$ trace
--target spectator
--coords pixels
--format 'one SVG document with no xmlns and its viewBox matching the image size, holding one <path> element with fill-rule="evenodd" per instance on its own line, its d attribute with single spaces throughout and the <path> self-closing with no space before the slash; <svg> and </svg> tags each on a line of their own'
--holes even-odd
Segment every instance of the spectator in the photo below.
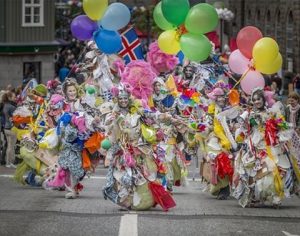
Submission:
<svg viewBox="0 0 300 236">
<path fill-rule="evenodd" d="M 288 99 L 288 104 L 286 108 L 286 118 L 287 122 L 291 123 L 299 135 L 300 135 L 300 98 L 298 93 L 294 92 L 293 92 L 289 94 Z"/>
<path fill-rule="evenodd" d="M 300 93 L 300 74 L 298 74 L 294 77 L 293 82 L 295 93 L 296 91 L 299 95 Z"/>
<path fill-rule="evenodd" d="M 3 111 L 4 104 L 3 103 L 3 97 L 6 92 L 5 90 L 1 90 L 0 93 L 0 163 L 1 165 L 5 165 L 6 164 L 5 160 L 5 156 L 6 152 L 7 144 L 6 138 L 4 132 L 4 127 L 5 121 Z"/>
<path fill-rule="evenodd" d="M 289 88 L 292 87 L 293 87 L 293 80 L 294 74 L 291 72 L 288 71 L 284 73 L 283 86 L 283 95 L 288 95 L 293 89 Z"/>
<path fill-rule="evenodd" d="M 276 95 L 280 95 L 280 92 L 282 88 L 282 79 L 277 75 L 275 75 L 271 77 L 271 89 Z"/>
<path fill-rule="evenodd" d="M 5 117 L 4 132 L 7 140 L 6 161 L 6 167 L 10 168 L 15 167 L 13 163 L 14 163 L 15 159 L 15 145 L 17 141 L 16 135 L 10 130 L 13 126 L 13 125 L 11 121 L 13 114 L 16 108 L 16 97 L 15 93 L 11 92 L 7 92 L 3 97 L 3 105 L 4 103 L 3 109 L 4 119 Z"/>
</svg>

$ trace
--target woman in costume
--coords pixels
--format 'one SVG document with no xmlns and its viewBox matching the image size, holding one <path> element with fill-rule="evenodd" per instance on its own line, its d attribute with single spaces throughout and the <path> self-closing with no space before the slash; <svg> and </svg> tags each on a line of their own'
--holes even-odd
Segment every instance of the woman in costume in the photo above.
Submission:
<svg viewBox="0 0 300 236">
<path fill-rule="evenodd" d="M 168 190 L 172 192 L 174 186 L 179 186 L 187 184 L 187 173 L 188 171 L 185 162 L 185 157 L 183 152 L 184 146 L 182 136 L 184 132 L 188 130 L 188 124 L 181 122 L 175 118 L 177 111 L 176 106 L 177 104 L 176 99 L 167 89 L 165 84 L 162 79 L 158 77 L 154 80 L 153 87 L 154 92 L 152 96 L 153 99 L 154 109 L 159 112 L 168 114 L 172 116 L 172 120 L 166 122 L 162 122 L 158 124 L 157 129 L 159 129 L 163 135 L 163 139 L 157 144 L 156 149 L 156 153 L 158 157 L 160 157 L 162 164 L 166 170 L 165 171 L 165 184 Z"/>
<path fill-rule="evenodd" d="M 234 188 L 233 196 L 239 200 L 239 204 L 244 207 L 249 206 L 254 206 L 257 204 L 271 203 L 274 207 L 278 208 L 283 198 L 289 196 L 297 191 L 300 179 L 299 169 L 297 162 L 293 153 L 289 151 L 289 147 L 291 138 L 291 131 L 284 119 L 279 112 L 270 111 L 266 106 L 266 101 L 264 91 L 258 88 L 252 92 L 251 99 L 253 106 L 252 110 L 244 112 L 241 116 L 243 122 L 241 122 L 242 128 L 245 131 L 243 145 L 238 154 L 235 161 L 235 167 Z"/>
<path fill-rule="evenodd" d="M 76 198 L 79 192 L 79 188 L 80 186 L 79 181 L 85 176 L 85 172 L 82 166 L 82 159 L 81 154 L 83 147 L 83 141 L 79 138 L 83 131 L 85 126 L 84 118 L 79 119 L 77 111 L 83 111 L 81 104 L 80 105 L 79 90 L 77 84 L 78 83 L 68 80 L 63 84 L 63 91 L 67 105 L 65 107 L 65 113 L 63 113 L 57 122 L 57 126 L 56 131 L 61 141 L 61 143 L 58 161 L 59 168 L 55 176 L 51 179 L 47 179 L 44 185 L 45 189 L 52 188 L 66 188 L 67 192 L 65 196 L 68 199 L 72 199 Z"/>
<path fill-rule="evenodd" d="M 226 89 L 221 83 L 216 85 L 216 86 L 208 95 L 212 102 L 208 108 L 208 113 L 210 117 L 210 133 L 206 139 L 205 148 L 206 154 L 203 160 L 201 176 L 209 183 L 209 191 L 212 195 L 217 196 L 217 200 L 226 200 L 230 194 L 230 183 L 233 175 L 232 154 L 232 150 L 238 148 L 230 129 L 230 121 L 235 119 L 240 113 L 239 107 L 231 107 L 228 102 L 226 95 Z"/>
<path fill-rule="evenodd" d="M 158 176 L 158 165 L 155 159 L 152 143 L 156 140 L 156 131 L 150 127 L 147 120 L 152 119 L 155 114 L 148 112 L 144 112 L 139 101 L 133 99 L 130 95 L 129 89 L 125 86 L 119 89 L 117 96 L 117 102 L 106 124 L 109 138 L 113 146 L 108 150 L 107 157 L 110 161 L 110 165 L 106 185 L 103 189 L 104 197 L 125 208 L 136 210 L 145 210 L 159 204 L 166 210 L 175 206 L 175 202 L 170 195 L 163 187 Z M 157 118 L 160 120 L 167 118 L 171 119 L 171 117 L 157 113 Z"/>
</svg>

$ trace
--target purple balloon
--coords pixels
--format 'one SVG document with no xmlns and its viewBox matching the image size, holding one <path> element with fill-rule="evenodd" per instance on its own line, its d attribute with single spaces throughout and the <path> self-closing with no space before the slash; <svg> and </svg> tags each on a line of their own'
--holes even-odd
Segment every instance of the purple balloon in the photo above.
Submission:
<svg viewBox="0 0 300 236">
<path fill-rule="evenodd" d="M 84 41 L 84 40 L 88 40 L 92 38 L 95 31 L 97 31 L 98 27 L 97 22 L 93 21 L 88 17 L 85 15 L 80 15 L 73 19 L 72 23 L 71 24 L 71 31 L 73 36 L 78 39 Z"/>
</svg>

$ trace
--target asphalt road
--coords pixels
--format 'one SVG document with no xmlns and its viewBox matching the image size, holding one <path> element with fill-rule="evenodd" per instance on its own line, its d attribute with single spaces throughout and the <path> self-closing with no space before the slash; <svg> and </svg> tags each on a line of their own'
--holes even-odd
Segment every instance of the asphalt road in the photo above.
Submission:
<svg viewBox="0 0 300 236">
<path fill-rule="evenodd" d="M 164 236 L 191 235 L 252 235 L 256 236 L 265 235 L 300 235 L 300 199 L 295 197 L 284 201 L 281 208 L 277 210 L 267 206 L 259 208 L 241 208 L 236 200 L 218 201 L 202 190 L 203 186 L 198 180 L 189 182 L 189 186 L 175 189 L 174 196 L 177 206 L 168 212 L 163 212 L 159 206 L 148 211 L 137 212 L 133 211 L 124 211 L 114 204 L 103 199 L 101 189 L 105 182 L 104 175 L 106 170 L 98 169 L 95 176 L 83 181 L 84 189 L 79 198 L 74 200 L 68 200 L 64 198 L 64 192 L 50 191 L 17 184 L 9 177 L 13 172 L 0 166 L 0 236 L 7 236 L 19 235 L 23 236 L 42 235 L 71 235 L 99 236 L 106 235 L 132 236 L 139 235 L 151 236 L 160 235 Z"/>
</svg>

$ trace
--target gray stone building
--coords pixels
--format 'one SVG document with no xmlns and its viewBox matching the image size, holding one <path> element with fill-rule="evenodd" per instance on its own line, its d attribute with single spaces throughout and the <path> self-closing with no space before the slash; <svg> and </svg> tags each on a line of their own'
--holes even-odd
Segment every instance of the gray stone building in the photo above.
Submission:
<svg viewBox="0 0 300 236">
<path fill-rule="evenodd" d="M 59 44 L 54 38 L 55 26 L 55 5 L 53 0 L 0 0 L 0 87 L 4 87 L 9 84 L 16 86 L 21 85 L 23 77 L 27 75 L 37 79 L 40 82 L 45 82 L 54 77 L 54 55 Z"/>
<path fill-rule="evenodd" d="M 260 29 L 264 35 L 275 39 L 279 45 L 281 53 L 283 57 L 283 70 L 295 73 L 300 73 L 300 0 L 229 0 L 229 9 L 233 11 L 236 16 L 233 21 L 228 23 L 227 27 L 225 27 L 226 33 L 230 35 L 230 37 L 235 37 L 241 28 L 248 25 L 254 26 Z"/>
</svg>

